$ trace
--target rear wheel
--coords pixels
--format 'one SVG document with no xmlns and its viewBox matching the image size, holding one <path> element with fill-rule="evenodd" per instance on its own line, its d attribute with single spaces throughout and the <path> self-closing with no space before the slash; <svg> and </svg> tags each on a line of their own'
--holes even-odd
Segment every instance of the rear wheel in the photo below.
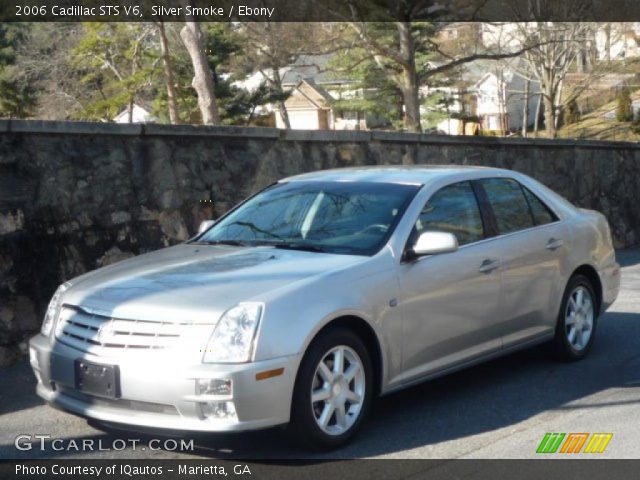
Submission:
<svg viewBox="0 0 640 480">
<path fill-rule="evenodd" d="M 297 439 L 314 449 L 330 449 L 339 447 L 347 442 L 356 434 L 367 414 L 372 399 L 373 383 L 371 360 L 366 347 L 360 338 L 349 330 L 340 328 L 329 330 L 316 339 L 309 348 L 303 359 L 296 382 L 293 399 L 291 429 Z"/>
<path fill-rule="evenodd" d="M 594 340 L 598 313 L 598 307 L 594 290 L 589 279 L 581 275 L 576 275 L 570 279 L 565 292 L 557 323 L 554 345 L 556 353 L 561 359 L 570 361 L 582 359 L 587 355 L 591 348 Z"/>
</svg>

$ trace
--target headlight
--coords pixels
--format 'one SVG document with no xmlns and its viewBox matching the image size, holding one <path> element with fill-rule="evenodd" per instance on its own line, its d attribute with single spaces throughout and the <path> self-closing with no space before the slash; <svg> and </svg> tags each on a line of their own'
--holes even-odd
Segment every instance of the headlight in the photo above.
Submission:
<svg viewBox="0 0 640 480">
<path fill-rule="evenodd" d="M 220 319 L 209 340 L 203 359 L 204 363 L 239 363 L 248 362 L 251 358 L 253 342 L 263 309 L 262 304 L 256 303 L 242 303 L 225 312 Z"/>
<path fill-rule="evenodd" d="M 61 284 L 58 288 L 54 294 L 49 304 L 45 314 L 41 329 L 41 333 L 46 336 L 49 336 L 53 326 L 60 312 L 62 304 L 62 294 L 67 290 L 68 286 L 67 284 Z"/>
</svg>

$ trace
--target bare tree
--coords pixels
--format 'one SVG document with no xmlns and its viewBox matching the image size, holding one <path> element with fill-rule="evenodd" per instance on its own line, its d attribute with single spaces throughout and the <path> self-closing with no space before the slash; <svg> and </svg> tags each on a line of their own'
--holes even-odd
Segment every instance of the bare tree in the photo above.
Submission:
<svg viewBox="0 0 640 480">
<path fill-rule="evenodd" d="M 596 35 L 601 25 L 582 21 L 592 9 L 592 0 L 576 0 L 572 2 L 566 2 L 542 0 L 526 0 L 512 6 L 516 18 L 522 18 L 521 22 L 507 24 L 510 40 L 522 45 L 528 44 L 529 48 L 524 53 L 527 74 L 540 84 L 540 106 L 544 106 L 544 117 L 547 136 L 555 139 L 564 107 L 572 102 L 587 89 L 589 84 L 596 76 L 605 73 L 602 64 L 596 65 Z M 609 25 L 605 24 L 605 51 L 610 51 L 611 30 Z M 567 82 L 567 77 L 573 71 L 582 75 L 582 80 Z M 566 20 L 561 22 L 551 21 L 554 17 Z"/>
<path fill-rule="evenodd" d="M 84 30 L 82 24 L 76 23 L 51 23 L 43 22 L 32 24 L 25 42 L 20 43 L 16 60 L 17 71 L 25 82 L 32 86 L 38 93 L 38 103 L 33 117 L 48 120 L 66 120 L 72 117 L 75 113 L 83 110 L 87 99 L 91 98 L 94 89 L 82 81 L 83 72 L 71 66 L 73 50 L 82 36 Z"/>
<path fill-rule="evenodd" d="M 513 34 L 511 40 L 517 39 L 520 43 L 533 42 L 523 55 L 525 62 L 517 68 L 519 74 L 536 82 L 540 87 L 540 103 L 544 108 L 544 119 L 547 136 L 553 138 L 557 136 L 563 113 L 567 105 L 574 103 L 597 79 L 607 73 L 608 62 L 596 62 L 596 34 L 601 25 L 587 22 L 557 22 L 542 21 L 538 22 L 521 22 L 514 24 L 509 24 Z"/>
<path fill-rule="evenodd" d="M 572 65 L 582 51 L 586 39 L 590 37 L 592 24 L 581 22 L 530 22 L 521 26 L 522 35 L 538 37 L 539 46 L 531 49 L 524 54 L 529 68 L 540 84 L 542 99 L 544 106 L 545 126 L 549 137 L 555 138 L 557 134 L 558 123 L 563 103 L 563 90 L 565 79 Z"/>
</svg>

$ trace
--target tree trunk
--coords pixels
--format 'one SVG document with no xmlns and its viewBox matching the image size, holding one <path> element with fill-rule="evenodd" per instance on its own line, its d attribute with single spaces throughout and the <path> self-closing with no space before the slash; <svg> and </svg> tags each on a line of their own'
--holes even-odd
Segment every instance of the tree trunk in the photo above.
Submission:
<svg viewBox="0 0 640 480">
<path fill-rule="evenodd" d="M 545 126 L 547 133 L 548 138 L 556 138 L 557 134 L 555 118 L 555 106 L 553 100 L 553 96 L 544 95 L 544 108 Z"/>
<path fill-rule="evenodd" d="M 585 58 L 586 54 L 585 51 L 587 50 L 581 50 L 578 54 L 576 58 L 577 68 L 578 72 L 583 73 L 587 72 L 586 71 L 586 62 Z M 586 45 L 585 48 L 586 49 Z"/>
<path fill-rule="evenodd" d="M 280 69 L 279 65 L 272 65 L 273 77 L 273 86 L 278 94 L 280 98 L 277 103 L 278 109 L 285 128 L 290 129 L 291 127 L 290 120 L 286 109 L 285 102 L 282 98 L 283 94 L 282 82 L 280 74 Z"/>
<path fill-rule="evenodd" d="M 133 123 L 133 119 L 134 101 L 132 97 L 129 102 L 127 107 L 128 117 L 128 123 Z"/>
<path fill-rule="evenodd" d="M 538 133 L 539 129 L 539 122 L 541 110 L 542 102 L 542 98 L 540 94 L 538 94 L 538 102 L 537 100 L 533 129 L 534 127 L 534 136 L 537 138 Z"/>
<path fill-rule="evenodd" d="M 498 90 L 498 110 L 499 114 L 500 136 L 506 136 L 506 132 L 508 128 L 508 122 L 506 110 L 507 94 L 506 89 L 506 85 L 504 81 L 504 71 L 501 69 L 495 72 L 497 80 Z"/>
<path fill-rule="evenodd" d="M 199 23 L 191 20 L 188 18 L 186 24 L 181 31 L 180 35 L 187 50 L 190 56 L 194 71 L 194 77 L 192 83 L 193 88 L 195 89 L 198 97 L 198 105 L 201 112 L 203 124 L 214 125 L 220 125 L 220 120 L 215 95 L 213 77 L 204 48 L 202 38 L 202 34 Z"/>
<path fill-rule="evenodd" d="M 398 30 L 400 46 L 400 54 L 403 59 L 401 78 L 401 89 L 403 97 L 405 109 L 405 127 L 408 132 L 421 132 L 420 104 L 419 93 L 419 85 L 415 63 L 416 49 L 414 40 L 411 31 L 411 22 L 398 22 L 397 26 Z"/>
<path fill-rule="evenodd" d="M 523 112 L 522 123 L 522 136 L 527 139 L 528 133 L 528 122 L 529 110 L 530 88 L 530 81 L 528 78 L 525 83 L 524 96 Z"/>
<path fill-rule="evenodd" d="M 562 100 L 562 96 L 564 81 L 560 81 L 557 89 L 554 102 L 556 106 L 555 117 L 555 129 L 558 130 L 561 126 L 560 121 L 564 111 L 564 104 Z"/>
<path fill-rule="evenodd" d="M 164 74 L 167 91 L 167 105 L 171 124 L 178 124 L 179 120 L 173 72 L 170 60 L 168 41 L 165 30 L 164 23 L 161 21 L 157 23 L 158 27 L 160 39 L 161 53 L 164 69 Z"/>
<path fill-rule="evenodd" d="M 611 62 L 611 24 L 607 23 L 604 28 L 605 32 L 605 58 L 607 62 Z"/>
<path fill-rule="evenodd" d="M 405 114 L 404 121 L 405 127 L 408 132 L 414 132 L 418 133 L 422 131 L 420 120 L 420 110 L 419 95 L 417 86 L 411 83 L 402 89 L 405 109 Z"/>
</svg>

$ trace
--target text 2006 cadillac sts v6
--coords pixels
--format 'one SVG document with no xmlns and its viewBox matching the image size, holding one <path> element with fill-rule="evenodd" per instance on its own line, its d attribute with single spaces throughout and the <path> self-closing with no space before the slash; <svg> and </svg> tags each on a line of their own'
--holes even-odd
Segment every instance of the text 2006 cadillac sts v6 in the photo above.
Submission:
<svg viewBox="0 0 640 480">
<path fill-rule="evenodd" d="M 597 212 L 579 209 L 528 176 L 488 167 L 437 167 L 387 167 L 340 169 L 299 175 L 279 181 L 238 206 L 214 223 L 206 222 L 193 240 L 90 272 L 61 285 L 50 302 L 40 334 L 30 341 L 30 359 L 38 380 L 37 391 L 42 398 L 76 414 L 111 422 L 185 430 L 226 431 L 257 429 L 287 423 L 296 434 L 316 448 L 338 447 L 356 434 L 375 397 L 513 350 L 551 340 L 558 355 L 571 361 L 584 357 L 592 346 L 599 316 L 617 297 L 620 279 L 607 220 Z"/>
</svg>

